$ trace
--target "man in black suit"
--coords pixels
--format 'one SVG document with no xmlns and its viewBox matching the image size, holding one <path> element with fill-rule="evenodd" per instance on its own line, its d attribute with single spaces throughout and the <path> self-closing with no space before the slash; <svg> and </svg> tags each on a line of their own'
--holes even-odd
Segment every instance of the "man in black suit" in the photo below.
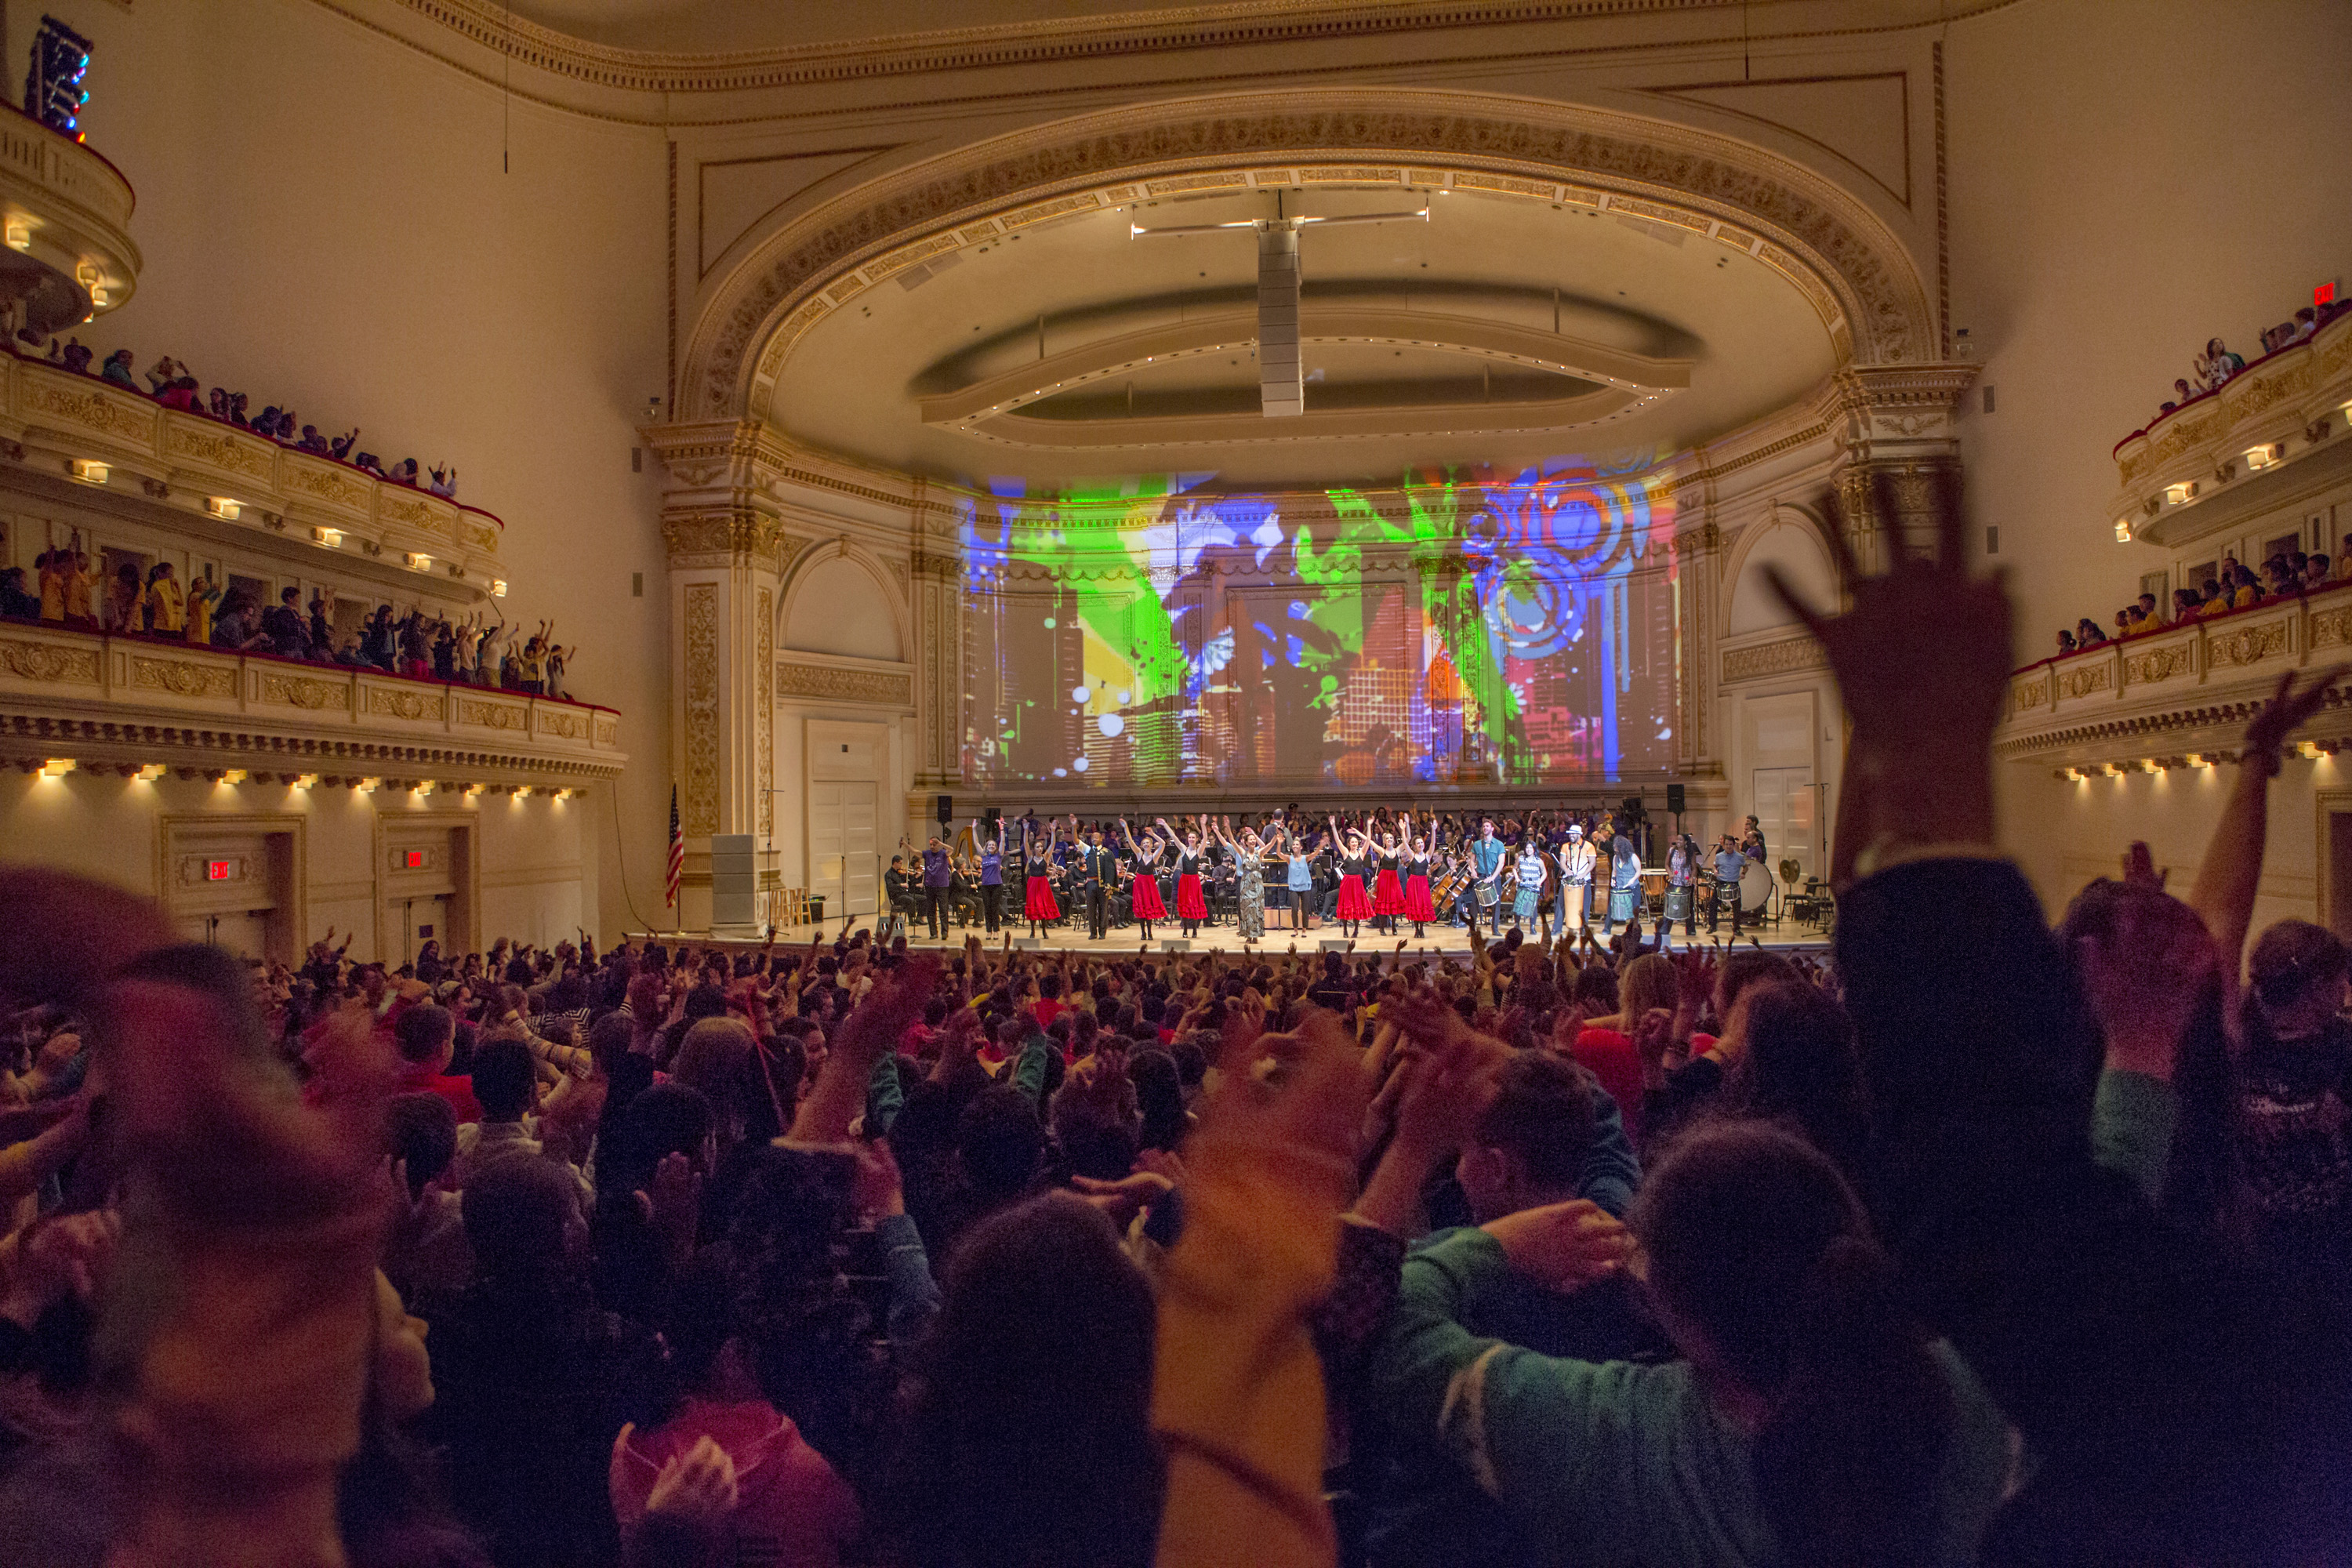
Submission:
<svg viewBox="0 0 2352 1568">
<path fill-rule="evenodd" d="M 1087 913 L 1090 939 L 1100 940 L 1107 937 L 1109 889 L 1117 878 L 1113 852 L 1104 844 L 1099 827 L 1089 830 L 1077 865 L 1079 889 Z"/>
</svg>

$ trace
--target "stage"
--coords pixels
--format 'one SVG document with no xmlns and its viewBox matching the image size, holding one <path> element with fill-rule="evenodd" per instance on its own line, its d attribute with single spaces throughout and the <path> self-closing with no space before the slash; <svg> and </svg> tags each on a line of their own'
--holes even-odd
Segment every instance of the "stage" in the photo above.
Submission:
<svg viewBox="0 0 2352 1568">
<path fill-rule="evenodd" d="M 1144 947 L 1139 931 L 1130 923 L 1100 941 L 1087 938 L 1083 926 L 1053 926 L 1041 943 L 1028 941 L 1024 926 L 1013 930 L 1014 950 L 1133 955 Z M 1769 951 L 1827 956 L 1832 938 L 1818 924 L 1785 920 L 1759 930 L 1750 925 L 1738 937 L 1739 946 L 1757 945 Z M 1238 958 L 1244 947 L 1233 923 L 1206 926 L 1188 942 L 1176 921 L 1156 922 L 1148 950 L 1202 952 L 1219 948 L 1228 958 Z M 1285 955 L 1295 944 L 1298 954 L 1318 958 L 1326 949 L 1344 949 L 1348 939 L 1336 926 L 1319 923 L 1311 931 L 1297 931 L 1270 924 L 1264 939 L 1248 946 L 1258 956 Z M 719 948 L 730 952 L 755 952 L 764 945 L 763 936 L 740 933 L 628 932 L 631 941 Z M 1467 960 L 1471 953 L 1466 928 L 1431 926 L 1424 939 L 1412 939 L 1409 925 L 1402 933 L 1408 955 Z M 1003 932 L 991 934 L 980 927 L 953 927 L 945 942 L 929 937 L 919 917 L 908 923 L 909 949 L 961 952 L 966 936 L 978 935 L 992 951 L 1002 946 Z M 777 928 L 776 948 L 806 947 L 814 934 L 832 939 L 845 929 L 840 921 Z M 1702 923 L 1695 936 L 1685 938 L 1678 927 L 1673 933 L 1673 951 L 1732 944 L 1727 924 L 1712 937 Z M 1380 935 L 1366 926 L 1356 940 L 1357 955 L 1393 953 L 1399 937 Z M 853 916 L 846 930 L 876 929 L 878 916 Z M 1644 922 L 1644 942 L 1654 939 L 1654 929 Z M 1602 940 L 1595 924 L 1595 942 Z"/>
</svg>

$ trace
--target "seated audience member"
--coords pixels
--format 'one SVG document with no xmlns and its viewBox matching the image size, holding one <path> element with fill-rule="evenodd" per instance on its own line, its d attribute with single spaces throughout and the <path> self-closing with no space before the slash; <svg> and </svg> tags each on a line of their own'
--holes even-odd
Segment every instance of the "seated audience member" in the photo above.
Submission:
<svg viewBox="0 0 2352 1568">
<path fill-rule="evenodd" d="M 2200 596 L 2190 589 L 2174 589 L 2171 622 L 2176 626 L 2182 624 L 2194 617 L 2201 604 Z"/>
<path fill-rule="evenodd" d="M 458 1123 L 447 1100 L 427 1090 L 395 1095 L 386 1109 L 385 1148 L 405 1184 L 404 1212 L 396 1213 L 385 1243 L 382 1268 L 404 1299 L 414 1300 L 419 1291 L 448 1293 L 463 1289 L 472 1276 L 472 1254 L 464 1234 L 460 1194 L 444 1179 L 457 1152 Z"/>
<path fill-rule="evenodd" d="M 2078 649 L 2077 639 L 2072 631 L 2061 628 L 2056 635 L 2058 658 L 2074 654 Z"/>
<path fill-rule="evenodd" d="M 449 1104 L 459 1124 L 480 1122 L 484 1116 L 468 1078 L 447 1074 L 455 1054 L 456 1020 L 448 1011 L 434 1004 L 421 1003 L 406 1007 L 393 1018 L 394 1036 L 404 1065 L 397 1086 L 402 1090 L 436 1093 Z"/>
<path fill-rule="evenodd" d="M 728 1561 L 776 1564 L 780 1568 L 834 1568 L 863 1532 L 859 1505 L 849 1487 L 763 1394 L 754 1373 L 728 1252 L 717 1247 L 700 1254 L 677 1284 L 661 1328 L 667 1356 L 646 1428 L 625 1425 L 614 1447 L 608 1479 L 613 1509 L 624 1541 L 625 1556 L 643 1562 L 650 1502 L 665 1472 L 713 1447 L 734 1482 L 734 1500 L 724 1514 L 723 1534 L 735 1553 Z"/>
<path fill-rule="evenodd" d="M 2162 629 L 2164 622 L 2159 613 L 2157 596 L 2153 593 L 2144 592 L 2137 597 L 2136 621 L 2140 630 L 2145 632 Z"/>
<path fill-rule="evenodd" d="M 1805 1138 L 1853 1184 L 1865 1179 L 1869 1126 L 1867 1100 L 1851 1019 L 1835 999 L 1817 986 L 1792 981 L 1765 981 L 1741 994 L 1736 1057 L 1725 1079 L 1718 1104 L 1722 1115 L 1780 1122 Z"/>
<path fill-rule="evenodd" d="M 2109 639 L 2095 622 L 2087 617 L 2079 618 L 2076 627 L 2077 641 L 2079 646 L 2084 648 L 2096 645 L 2104 644 Z"/>
<path fill-rule="evenodd" d="M 2210 616 L 2224 614 L 2232 607 L 2230 595 L 2223 589 L 2219 576 L 2209 576 L 2201 585 L 2201 614 Z"/>
<path fill-rule="evenodd" d="M 2324 552 L 2315 552 L 2306 557 L 2304 573 L 2305 591 L 2316 591 L 2332 584 L 2334 577 L 2329 556 Z"/>
<path fill-rule="evenodd" d="M 26 592 L 25 585 L 25 568 L 14 566 L 0 570 L 0 616 L 28 620 L 40 618 L 41 604 L 37 596 Z"/>
</svg>

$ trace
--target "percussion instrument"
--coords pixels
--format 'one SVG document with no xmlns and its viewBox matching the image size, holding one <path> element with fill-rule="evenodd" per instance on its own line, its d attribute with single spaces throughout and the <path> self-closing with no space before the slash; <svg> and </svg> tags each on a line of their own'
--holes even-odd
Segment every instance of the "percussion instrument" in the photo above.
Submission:
<svg viewBox="0 0 2352 1568">
<path fill-rule="evenodd" d="M 1613 922 L 1625 922 L 1633 921 L 1639 914 L 1636 891 L 1631 887 L 1612 889 L 1610 895 L 1609 918 Z"/>
<path fill-rule="evenodd" d="M 1662 907 L 1667 892 L 1669 873 L 1663 868 L 1643 868 L 1640 873 L 1645 906 L 1654 909 Z"/>
<path fill-rule="evenodd" d="M 1738 883 L 1739 911 L 1744 915 L 1761 912 L 1769 901 L 1771 890 L 1771 879 L 1769 872 L 1762 863 L 1750 859 L 1743 866 Z"/>
<path fill-rule="evenodd" d="M 1689 884 L 1670 886 L 1665 892 L 1664 901 L 1664 914 L 1666 921 L 1689 920 L 1692 914 L 1693 889 Z"/>
</svg>

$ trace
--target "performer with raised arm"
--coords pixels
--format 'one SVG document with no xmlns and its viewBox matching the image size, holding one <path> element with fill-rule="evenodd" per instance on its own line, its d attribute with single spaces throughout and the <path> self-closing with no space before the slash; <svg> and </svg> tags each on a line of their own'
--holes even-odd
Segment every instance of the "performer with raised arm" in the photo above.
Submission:
<svg viewBox="0 0 2352 1568">
<path fill-rule="evenodd" d="M 1372 895 L 1376 929 L 1384 934 L 1394 935 L 1395 917 L 1405 912 L 1404 893 L 1400 877 L 1401 844 L 1393 833 L 1383 828 L 1377 840 L 1378 868 Z"/>
<path fill-rule="evenodd" d="M 1187 938 L 1193 937 L 1208 916 L 1201 871 L 1205 844 L 1197 825 L 1178 837 L 1164 817 L 1158 819 L 1161 828 L 1169 834 L 1171 843 L 1178 846 L 1174 858 L 1177 876 L 1176 911 Z"/>
<path fill-rule="evenodd" d="M 1286 862 L 1286 891 L 1292 930 L 1311 929 L 1313 923 L 1315 893 L 1314 861 L 1318 841 L 1299 832 L 1293 832 L 1286 822 L 1279 825 L 1285 837 Z"/>
<path fill-rule="evenodd" d="M 1219 839 L 1234 856 L 1237 869 L 1236 903 L 1239 935 L 1247 943 L 1265 940 L 1265 902 L 1264 863 L 1269 844 L 1245 825 L 1236 841 L 1228 818 L 1218 818 L 1215 828 Z M 1278 845 L 1283 829 L 1277 826 L 1272 829 Z"/>
<path fill-rule="evenodd" d="M 979 857 L 979 883 L 978 893 L 987 932 L 997 932 L 1003 890 L 1003 847 L 1001 838 L 984 836 L 984 826 L 982 820 L 974 819 L 971 826 L 972 835 Z"/>
<path fill-rule="evenodd" d="M 1373 869 L 1369 843 L 1363 833 L 1350 826 L 1343 835 L 1334 818 L 1328 818 L 1339 862 L 1339 881 L 1335 913 L 1349 939 L 1356 938 L 1360 923 L 1373 917 L 1374 907 L 1368 885 Z"/>
<path fill-rule="evenodd" d="M 1425 837 L 1413 836 L 1414 820 L 1409 807 L 1403 815 L 1404 870 L 1404 916 L 1413 923 L 1416 940 L 1425 937 L 1425 927 L 1438 919 L 1432 896 L 1432 878 L 1443 837 L 1443 826 L 1433 813 Z"/>
<path fill-rule="evenodd" d="M 1131 908 L 1141 928 L 1142 941 L 1151 941 L 1153 922 L 1166 921 L 1167 911 L 1159 886 L 1159 868 L 1163 847 L 1162 839 L 1148 830 L 1139 845 L 1124 817 L 1119 818 L 1119 830 L 1135 864 L 1130 893 Z"/>
<path fill-rule="evenodd" d="M 1051 875 L 1057 825 L 1046 823 L 1043 841 L 1033 839 L 1027 820 L 1023 825 L 1024 886 L 1024 916 L 1033 940 L 1044 941 L 1045 925 L 1059 920 L 1062 911 L 1053 891 Z"/>
</svg>

